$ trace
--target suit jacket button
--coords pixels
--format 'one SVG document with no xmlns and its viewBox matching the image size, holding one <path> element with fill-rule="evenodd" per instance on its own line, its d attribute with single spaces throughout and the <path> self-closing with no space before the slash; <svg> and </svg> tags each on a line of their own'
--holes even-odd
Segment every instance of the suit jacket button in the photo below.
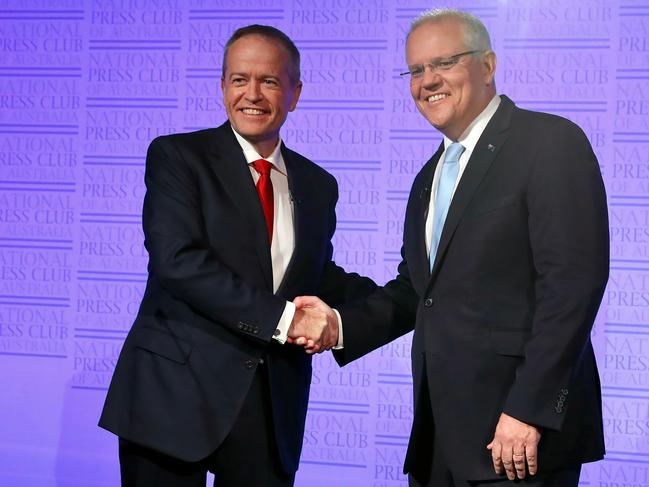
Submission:
<svg viewBox="0 0 649 487">
<path fill-rule="evenodd" d="M 432 307 L 433 303 L 433 300 L 430 298 L 426 298 L 424 302 L 424 306 L 427 307 Z"/>
<path fill-rule="evenodd" d="M 245 363 L 245 368 L 249 370 L 254 368 L 255 366 L 255 364 L 253 360 L 246 360 Z"/>
</svg>

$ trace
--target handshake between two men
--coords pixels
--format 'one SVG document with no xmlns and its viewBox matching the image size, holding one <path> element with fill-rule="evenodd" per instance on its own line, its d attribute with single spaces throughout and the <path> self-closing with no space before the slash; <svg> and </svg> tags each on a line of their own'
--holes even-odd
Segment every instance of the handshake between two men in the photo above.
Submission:
<svg viewBox="0 0 649 487">
<path fill-rule="evenodd" d="M 336 347 L 339 342 L 339 318 L 336 312 L 319 298 L 314 296 L 300 296 L 293 299 L 296 309 L 294 317 L 288 331 L 287 343 L 303 346 L 307 354 L 319 353 Z"/>
</svg>

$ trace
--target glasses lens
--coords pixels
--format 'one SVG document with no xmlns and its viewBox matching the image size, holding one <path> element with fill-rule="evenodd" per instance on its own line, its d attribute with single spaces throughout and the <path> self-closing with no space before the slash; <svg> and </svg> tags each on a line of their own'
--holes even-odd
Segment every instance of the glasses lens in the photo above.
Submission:
<svg viewBox="0 0 649 487">
<path fill-rule="evenodd" d="M 424 69 L 423 65 L 416 65 L 411 67 L 410 72 L 411 77 L 415 78 L 420 77 L 423 75 Z"/>
</svg>

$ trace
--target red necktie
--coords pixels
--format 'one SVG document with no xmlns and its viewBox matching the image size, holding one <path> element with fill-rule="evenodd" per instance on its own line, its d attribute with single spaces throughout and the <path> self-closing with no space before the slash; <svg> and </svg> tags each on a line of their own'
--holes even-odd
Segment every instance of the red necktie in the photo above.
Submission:
<svg viewBox="0 0 649 487">
<path fill-rule="evenodd" d="M 269 240 L 269 244 L 272 240 L 274 215 L 274 202 L 273 189 L 270 175 L 272 164 L 268 161 L 260 158 L 252 163 L 254 169 L 258 172 L 260 176 L 257 182 L 256 187 L 262 206 L 267 225 Z"/>
</svg>

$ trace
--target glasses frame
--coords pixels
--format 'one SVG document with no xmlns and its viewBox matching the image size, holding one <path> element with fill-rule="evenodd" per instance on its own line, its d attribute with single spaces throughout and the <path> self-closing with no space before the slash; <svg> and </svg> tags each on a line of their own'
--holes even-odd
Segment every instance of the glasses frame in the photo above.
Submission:
<svg viewBox="0 0 649 487">
<path fill-rule="evenodd" d="M 433 62 L 433 61 L 426 63 L 413 65 L 413 67 L 421 67 L 421 74 L 415 75 L 412 74 L 412 69 L 410 68 L 406 71 L 398 74 L 405 79 L 409 74 L 411 80 L 422 78 L 425 73 L 426 68 L 430 68 L 431 72 L 442 71 L 448 71 L 458 64 L 462 57 L 474 54 L 487 52 L 483 50 L 470 50 L 449 56 L 444 58 L 440 58 Z"/>
</svg>

